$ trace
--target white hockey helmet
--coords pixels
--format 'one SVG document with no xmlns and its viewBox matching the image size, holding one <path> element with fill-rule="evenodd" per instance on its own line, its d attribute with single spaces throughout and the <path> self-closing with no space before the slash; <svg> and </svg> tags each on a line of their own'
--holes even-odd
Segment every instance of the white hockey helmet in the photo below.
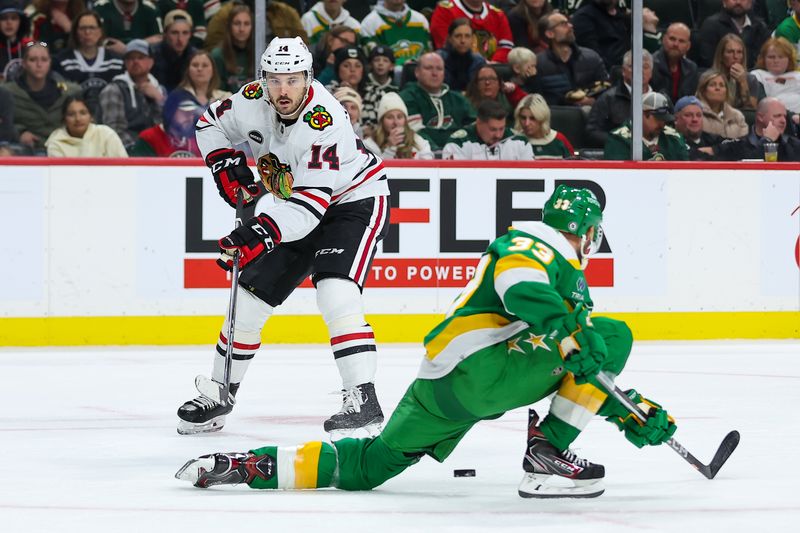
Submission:
<svg viewBox="0 0 800 533">
<path fill-rule="evenodd" d="M 270 96 L 266 80 L 269 74 L 284 74 L 304 72 L 306 80 L 306 89 L 303 102 L 306 98 L 313 79 L 313 57 L 301 37 L 285 38 L 276 37 L 268 45 L 261 58 L 261 79 L 268 102 L 275 108 Z"/>
</svg>

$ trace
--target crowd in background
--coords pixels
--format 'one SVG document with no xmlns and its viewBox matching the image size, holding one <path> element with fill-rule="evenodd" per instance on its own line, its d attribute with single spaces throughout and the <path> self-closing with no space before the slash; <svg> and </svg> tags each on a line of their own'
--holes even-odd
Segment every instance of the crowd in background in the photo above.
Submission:
<svg viewBox="0 0 800 533">
<path fill-rule="evenodd" d="M 480 0 L 267 1 L 267 38 L 300 36 L 313 52 L 315 77 L 342 102 L 366 147 L 386 158 L 524 160 L 539 158 L 631 159 L 632 17 L 626 0 Z M 253 1 L 226 0 L 0 0 L 0 155 L 41 155 L 69 157 L 200 156 L 194 137 L 194 123 L 211 102 L 224 99 L 258 76 L 255 66 Z M 796 59 L 800 50 L 800 0 L 644 0 L 642 86 L 643 160 L 756 160 L 800 161 L 800 73 Z"/>
</svg>

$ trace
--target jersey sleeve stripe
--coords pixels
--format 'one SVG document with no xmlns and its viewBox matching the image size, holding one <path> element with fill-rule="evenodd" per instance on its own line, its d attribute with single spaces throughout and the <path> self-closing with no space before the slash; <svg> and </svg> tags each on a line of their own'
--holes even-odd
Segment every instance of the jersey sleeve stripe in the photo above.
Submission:
<svg viewBox="0 0 800 533">
<path fill-rule="evenodd" d="M 329 206 L 329 201 L 324 198 L 311 193 L 307 191 L 295 191 L 296 194 L 317 203 L 323 210 L 327 210 Z"/>
<path fill-rule="evenodd" d="M 293 191 L 304 191 L 315 190 L 319 191 L 323 195 L 330 197 L 332 193 L 332 189 L 329 187 L 323 187 L 301 186 L 293 187 Z"/>
<path fill-rule="evenodd" d="M 529 268 L 516 268 L 507 270 L 498 276 L 495 276 L 495 289 L 505 307 L 505 296 L 508 290 L 519 283 L 528 282 L 541 283 L 549 286 L 549 278 L 546 272 Z"/>
<path fill-rule="evenodd" d="M 302 207 L 308 211 L 316 218 L 319 220 L 321 220 L 324 213 L 323 209 L 321 213 L 318 208 L 314 208 L 312 204 L 300 199 L 293 195 L 287 199 L 287 203 L 291 203 Z"/>
<path fill-rule="evenodd" d="M 497 260 L 494 272 L 496 277 L 504 271 L 515 268 L 532 268 L 537 270 L 546 271 L 544 266 L 535 259 L 531 257 L 521 254 L 515 254 L 511 255 L 505 256 Z"/>
<path fill-rule="evenodd" d="M 359 181 L 345 190 L 341 193 L 333 196 L 331 201 L 334 202 L 349 192 L 357 188 L 362 185 L 368 181 L 376 174 L 384 170 L 384 166 L 382 160 L 376 167 L 371 170 Z M 358 175 L 354 178 L 354 179 L 358 178 Z"/>
</svg>

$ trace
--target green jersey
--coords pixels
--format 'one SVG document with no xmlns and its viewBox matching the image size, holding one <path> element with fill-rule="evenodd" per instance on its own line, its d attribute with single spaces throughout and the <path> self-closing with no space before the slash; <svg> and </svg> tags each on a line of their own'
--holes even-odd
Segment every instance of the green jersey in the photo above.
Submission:
<svg viewBox="0 0 800 533">
<path fill-rule="evenodd" d="M 136 4 L 134 11 L 127 14 L 116 1 L 110 0 L 100 0 L 94 4 L 94 10 L 101 16 L 105 35 L 122 41 L 126 43 L 133 39 L 142 39 L 163 33 L 162 20 L 157 7 L 149 0 L 142 0 Z"/>
<path fill-rule="evenodd" d="M 377 45 L 385 45 L 392 48 L 397 66 L 411 60 L 417 60 L 423 53 L 431 50 L 431 40 L 428 21 L 421 13 L 408 9 L 400 18 L 394 18 L 376 9 L 363 19 L 361 27 L 363 44 L 369 47 Z"/>
<path fill-rule="evenodd" d="M 422 134 L 431 139 L 433 150 L 441 149 L 448 141 L 449 136 L 455 131 L 475 121 L 475 111 L 467 99 L 458 92 L 451 91 L 445 83 L 439 93 L 433 94 L 427 92 L 415 82 L 408 82 L 401 91 L 400 95 L 408 109 L 408 123 L 412 130 Z"/>
<path fill-rule="evenodd" d="M 651 161 L 689 161 L 688 148 L 681 134 L 672 127 L 665 126 L 656 143 L 652 144 L 643 143 L 642 160 Z M 632 137 L 631 124 L 628 120 L 623 126 L 611 131 L 606 142 L 604 150 L 604 160 L 631 160 Z"/>
<path fill-rule="evenodd" d="M 593 306 L 580 262 L 574 249 L 561 233 L 542 223 L 531 222 L 517 225 L 492 243 L 480 260 L 475 275 L 452 305 L 445 320 L 427 335 L 424 341 L 426 353 L 418 376 L 423 379 L 435 379 L 449 374 L 460 362 L 481 349 L 511 339 L 528 328 L 536 332 L 524 341 L 548 351 L 558 350 L 558 338 L 554 337 L 553 324 L 559 323 L 577 303 L 582 303 L 590 310 Z"/>
<path fill-rule="evenodd" d="M 778 25 L 774 33 L 774 37 L 782 37 L 788 41 L 796 47 L 798 52 L 800 53 L 800 16 L 793 13 L 792 16 L 786 18 Z"/>
</svg>

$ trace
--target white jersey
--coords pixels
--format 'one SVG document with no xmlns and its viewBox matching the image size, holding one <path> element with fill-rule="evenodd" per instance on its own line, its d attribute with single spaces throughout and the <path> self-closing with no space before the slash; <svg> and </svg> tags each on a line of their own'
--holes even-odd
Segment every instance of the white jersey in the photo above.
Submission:
<svg viewBox="0 0 800 533">
<path fill-rule="evenodd" d="M 361 140 L 355 135 L 345 108 L 315 79 L 297 120 L 293 122 L 282 121 L 267 101 L 260 82 L 256 81 L 246 84 L 230 98 L 212 104 L 196 123 L 196 141 L 204 158 L 210 153 L 221 148 L 228 148 L 246 141 L 252 150 L 259 175 L 267 188 L 279 200 L 266 211 L 279 227 L 283 242 L 301 239 L 318 225 L 329 205 L 351 202 L 366 198 L 390 195 L 381 159 L 365 149 Z"/>
</svg>

